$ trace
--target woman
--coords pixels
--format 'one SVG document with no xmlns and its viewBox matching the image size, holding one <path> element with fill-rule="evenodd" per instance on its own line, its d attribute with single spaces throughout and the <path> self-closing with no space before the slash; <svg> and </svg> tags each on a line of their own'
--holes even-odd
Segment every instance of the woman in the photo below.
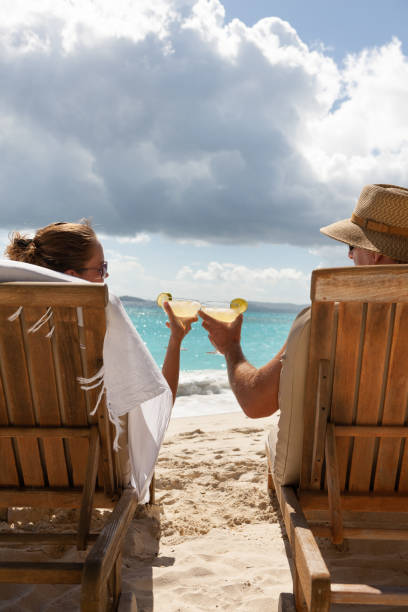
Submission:
<svg viewBox="0 0 408 612">
<path fill-rule="evenodd" d="M 57 222 L 37 230 L 34 239 L 15 231 L 10 238 L 10 243 L 4 252 L 9 259 L 43 267 L 88 281 L 102 283 L 109 276 L 102 246 L 88 220 L 83 220 L 78 223 Z M 196 321 L 198 317 L 181 320 L 175 317 L 169 305 L 165 302 L 164 306 L 169 319 L 166 324 L 170 329 L 170 338 L 162 369 L 163 374 L 171 390 L 174 403 L 178 387 L 181 343 L 186 334 L 190 331 L 192 322 Z"/>
</svg>

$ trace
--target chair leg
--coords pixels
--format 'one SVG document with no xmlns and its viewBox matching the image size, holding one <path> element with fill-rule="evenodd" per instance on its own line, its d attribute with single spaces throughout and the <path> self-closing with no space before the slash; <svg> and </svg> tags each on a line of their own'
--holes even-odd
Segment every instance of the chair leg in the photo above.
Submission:
<svg viewBox="0 0 408 612">
<path fill-rule="evenodd" d="M 265 447 L 267 462 L 267 492 L 270 496 L 274 491 L 275 493 L 275 487 L 272 475 L 270 458 L 269 453 L 269 447 L 267 442 L 265 446 Z"/>
<path fill-rule="evenodd" d="M 268 463 L 267 470 L 267 491 L 269 495 L 275 492 L 275 488 L 274 483 L 270 469 L 269 465 L 269 461 Z"/>
<path fill-rule="evenodd" d="M 110 576 L 108 582 L 108 586 L 109 594 L 111 598 L 112 602 L 112 610 L 116 611 L 118 607 L 121 594 L 121 581 L 122 559 L 122 554 L 120 553 L 114 565 Z"/>
<path fill-rule="evenodd" d="M 150 505 L 154 505 L 156 503 L 155 498 L 155 472 L 153 472 L 152 478 L 150 483 L 149 490 L 150 495 L 148 504 Z"/>
<path fill-rule="evenodd" d="M 294 581 L 293 579 L 294 587 L 294 592 L 296 611 L 299 612 L 308 612 L 307 606 L 301 585 L 298 573 L 296 567 L 294 569 Z"/>
</svg>

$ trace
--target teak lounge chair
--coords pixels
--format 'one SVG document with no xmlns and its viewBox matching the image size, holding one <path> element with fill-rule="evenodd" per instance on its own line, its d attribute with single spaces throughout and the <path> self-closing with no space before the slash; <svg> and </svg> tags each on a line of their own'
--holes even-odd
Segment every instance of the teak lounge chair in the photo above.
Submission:
<svg viewBox="0 0 408 612">
<path fill-rule="evenodd" d="M 77 534 L 0 534 L 0 542 L 76 544 L 78 550 L 85 550 L 90 539 L 94 542 L 84 563 L 52 563 L 0 562 L 0 582 L 25 583 L 81 584 L 81 610 L 92 611 L 117 609 L 121 588 L 121 545 L 137 504 L 137 497 L 132 489 L 124 489 L 117 454 L 112 451 L 112 426 L 108 419 L 104 396 L 94 417 L 90 415 L 97 402 L 99 390 L 82 391 L 77 377 L 92 377 L 103 364 L 103 345 L 105 330 L 105 307 L 108 298 L 106 286 L 65 283 L 42 283 L 2 283 L 0 287 L 0 508 L 19 506 L 55 508 L 80 508 Z M 99 536 L 89 533 L 92 507 L 114 508 Z"/>
<path fill-rule="evenodd" d="M 334 583 L 314 536 L 329 538 L 337 545 L 345 538 L 392 541 L 408 539 L 408 265 L 394 265 L 318 270 L 312 274 L 310 340 L 303 409 L 304 421 L 302 462 L 299 488 L 279 485 L 269 459 L 268 476 L 269 484 L 274 485 L 283 516 L 294 562 L 294 589 L 296 609 L 317 612 L 329 610 L 331 604 L 371 604 L 408 607 L 408 578 L 401 568 L 401 583 L 394 588 L 368 584 L 350 584 Z"/>
</svg>

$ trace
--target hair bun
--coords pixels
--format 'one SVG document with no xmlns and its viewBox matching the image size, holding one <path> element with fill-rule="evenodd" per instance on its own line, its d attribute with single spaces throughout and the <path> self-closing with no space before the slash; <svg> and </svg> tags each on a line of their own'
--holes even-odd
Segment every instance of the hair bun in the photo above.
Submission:
<svg viewBox="0 0 408 612">
<path fill-rule="evenodd" d="M 16 240 L 16 244 L 21 248 L 27 248 L 32 242 L 33 244 L 33 239 L 27 238 L 20 238 Z"/>
</svg>

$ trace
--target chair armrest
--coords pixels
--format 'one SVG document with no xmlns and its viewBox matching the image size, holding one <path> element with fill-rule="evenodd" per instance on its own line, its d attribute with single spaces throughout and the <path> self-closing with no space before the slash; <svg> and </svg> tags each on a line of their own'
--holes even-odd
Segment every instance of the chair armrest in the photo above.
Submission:
<svg viewBox="0 0 408 612">
<path fill-rule="evenodd" d="M 280 486 L 280 501 L 286 529 L 293 553 L 294 561 L 308 609 L 317 612 L 328 611 L 330 606 L 330 573 L 320 551 L 293 489 L 288 486 Z"/>
<path fill-rule="evenodd" d="M 95 594 L 106 581 L 112 571 L 115 561 L 120 553 L 123 540 L 138 503 L 138 497 L 135 489 L 126 489 L 114 509 L 110 518 L 100 533 L 85 562 L 82 574 L 82 596 L 84 600 L 87 597 L 93 598 Z"/>
</svg>

